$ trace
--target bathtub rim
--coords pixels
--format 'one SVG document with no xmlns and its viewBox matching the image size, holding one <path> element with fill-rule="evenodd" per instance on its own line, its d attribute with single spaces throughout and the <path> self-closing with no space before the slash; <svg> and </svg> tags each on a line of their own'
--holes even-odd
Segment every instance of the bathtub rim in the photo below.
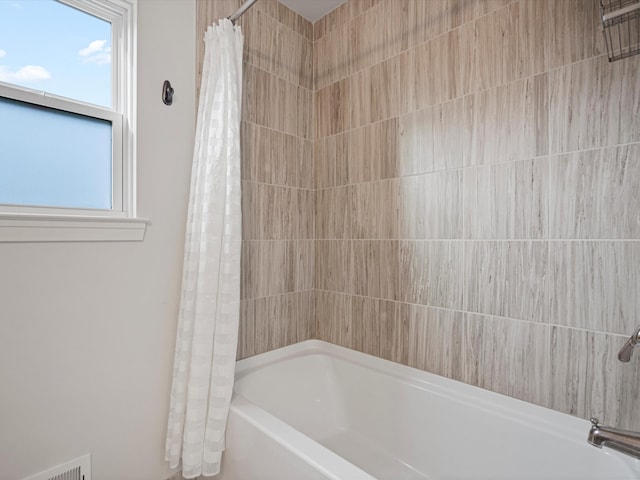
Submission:
<svg viewBox="0 0 640 480">
<path fill-rule="evenodd" d="M 391 376 L 398 381 L 435 395 L 442 396 L 476 409 L 513 420 L 528 427 L 546 431 L 550 434 L 576 444 L 586 443 L 587 434 L 591 425 L 588 420 L 512 397 L 402 364 L 316 339 L 311 339 L 236 361 L 236 381 L 260 369 L 292 358 L 317 354 L 325 354 L 375 371 L 384 375 Z M 594 453 L 603 453 L 628 460 L 619 453 L 608 449 L 603 449 Z M 640 461 L 634 461 L 637 467 L 640 473 Z M 234 395 L 242 396 L 234 390 Z"/>
</svg>

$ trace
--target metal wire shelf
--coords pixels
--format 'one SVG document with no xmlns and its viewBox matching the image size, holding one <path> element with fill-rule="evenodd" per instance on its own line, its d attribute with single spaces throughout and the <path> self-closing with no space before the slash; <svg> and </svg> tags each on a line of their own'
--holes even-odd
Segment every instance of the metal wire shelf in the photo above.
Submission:
<svg viewBox="0 0 640 480">
<path fill-rule="evenodd" d="M 601 17 L 608 56 L 610 62 L 631 56 L 640 53 L 640 0 L 599 0 Z"/>
</svg>

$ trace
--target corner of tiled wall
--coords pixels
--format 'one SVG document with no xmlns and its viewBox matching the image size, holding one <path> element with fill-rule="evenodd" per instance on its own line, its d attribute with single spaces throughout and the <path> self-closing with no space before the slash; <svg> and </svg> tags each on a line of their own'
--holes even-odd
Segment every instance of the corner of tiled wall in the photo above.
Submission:
<svg viewBox="0 0 640 480">
<path fill-rule="evenodd" d="M 351 0 L 314 25 L 314 59 L 315 115 L 314 168 L 316 177 L 315 260 L 316 321 L 319 338 L 586 418 L 594 414 L 612 424 L 639 429 L 640 421 L 631 408 L 638 392 L 639 357 L 626 365 L 616 361 L 616 351 L 640 321 L 640 297 L 634 292 L 640 280 L 640 195 L 640 56 L 609 63 L 604 53 L 596 2 L 577 0 L 479 0 L 475 1 Z"/>
<path fill-rule="evenodd" d="M 240 20 L 245 34 L 245 91 L 242 130 L 244 230 L 240 358 L 309 338 L 318 338 L 586 418 L 594 414 L 608 423 L 640 430 L 640 419 L 633 415 L 640 375 L 640 357 L 624 365 L 616 360 L 617 349 L 640 321 L 640 221 L 640 94 L 640 56 L 609 64 L 603 49 L 596 2 L 577 0 L 350 0 L 313 25 L 274 0 L 262 0 Z M 198 29 L 233 11 L 241 0 L 198 1 Z"/>
</svg>

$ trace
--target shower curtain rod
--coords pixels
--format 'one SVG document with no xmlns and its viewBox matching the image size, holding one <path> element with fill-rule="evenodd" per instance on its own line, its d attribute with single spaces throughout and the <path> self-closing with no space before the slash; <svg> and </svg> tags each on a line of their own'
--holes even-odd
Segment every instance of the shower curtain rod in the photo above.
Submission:
<svg viewBox="0 0 640 480">
<path fill-rule="evenodd" d="M 247 0 L 239 9 L 230 16 L 226 17 L 235 25 L 235 24 L 239 17 L 243 15 L 257 0 Z"/>
</svg>

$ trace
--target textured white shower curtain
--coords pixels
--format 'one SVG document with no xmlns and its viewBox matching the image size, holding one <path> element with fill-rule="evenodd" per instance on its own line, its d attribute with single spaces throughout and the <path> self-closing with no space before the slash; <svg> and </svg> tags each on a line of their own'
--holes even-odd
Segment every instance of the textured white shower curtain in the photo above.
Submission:
<svg viewBox="0 0 640 480">
<path fill-rule="evenodd" d="M 165 454 L 165 458 L 174 469 L 182 459 L 182 473 L 185 478 L 193 478 L 200 475 L 211 476 L 219 473 L 229 406 L 233 387 L 239 318 L 241 229 L 240 128 L 242 82 L 242 56 L 243 36 L 239 27 L 234 27 L 228 19 L 222 19 L 215 26 L 210 26 L 205 35 L 205 52 L 193 160 L 190 197 L 186 234 L 182 286 Z"/>
</svg>

